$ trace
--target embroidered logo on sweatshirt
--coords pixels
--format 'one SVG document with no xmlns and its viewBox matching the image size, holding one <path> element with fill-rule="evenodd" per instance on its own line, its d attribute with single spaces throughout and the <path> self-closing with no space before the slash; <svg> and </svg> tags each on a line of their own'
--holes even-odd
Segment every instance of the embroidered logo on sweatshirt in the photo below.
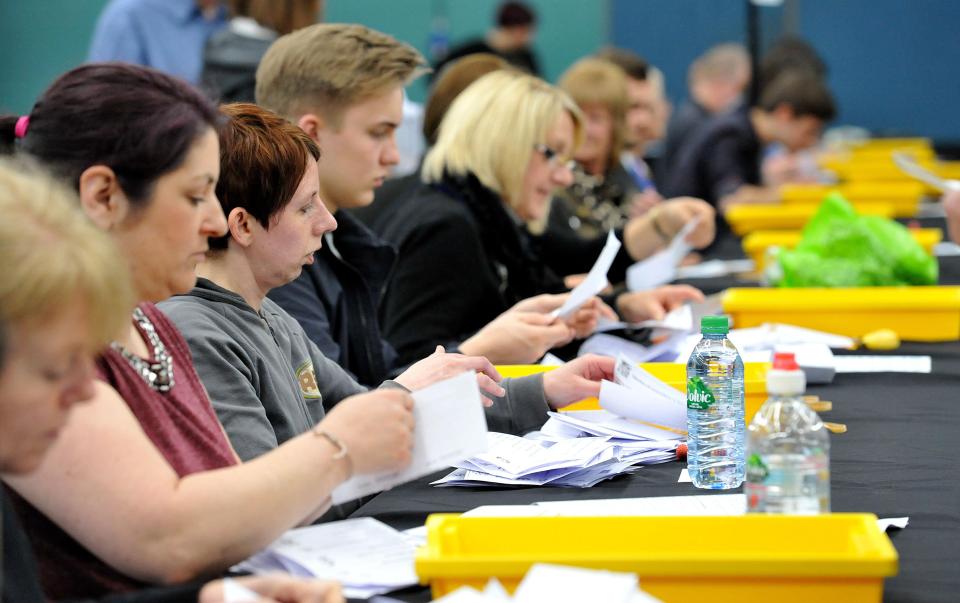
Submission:
<svg viewBox="0 0 960 603">
<path fill-rule="evenodd" d="M 296 369 L 296 373 L 300 388 L 305 399 L 321 399 L 321 394 L 318 387 L 314 368 L 312 362 L 307 360 Z"/>
</svg>

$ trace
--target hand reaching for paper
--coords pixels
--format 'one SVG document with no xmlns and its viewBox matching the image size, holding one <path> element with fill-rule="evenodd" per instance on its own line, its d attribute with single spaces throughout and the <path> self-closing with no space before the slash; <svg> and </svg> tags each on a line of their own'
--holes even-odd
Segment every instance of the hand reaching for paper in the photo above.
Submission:
<svg viewBox="0 0 960 603">
<path fill-rule="evenodd" d="M 703 200 L 691 197 L 677 197 L 663 202 L 657 206 L 656 212 L 662 228 L 668 233 L 679 233 L 687 223 L 695 219 L 699 218 L 697 225 L 686 237 L 687 242 L 697 250 L 711 244 L 715 236 L 715 209 Z"/>
<path fill-rule="evenodd" d="M 611 320 L 618 320 L 617 313 L 598 297 L 594 297 L 589 300 L 563 322 L 574 331 L 575 338 L 581 339 L 589 336 L 595 331 L 598 320 L 602 317 Z M 533 312 L 547 314 L 562 306 L 570 294 L 542 294 L 521 301 L 514 305 L 511 310 L 526 312 Z"/>
<path fill-rule="evenodd" d="M 613 380 L 615 361 L 610 357 L 588 354 L 571 361 L 551 371 L 544 373 L 543 383 L 544 393 L 550 408 L 559 409 L 585 398 L 599 396 L 601 380 Z"/>
<path fill-rule="evenodd" d="M 642 322 L 646 320 L 661 320 L 670 311 L 689 301 L 694 302 L 702 302 L 705 298 L 701 291 L 688 285 L 667 285 L 650 290 L 625 293 L 617 297 L 617 307 L 621 316 L 625 322 L 632 323 Z"/>
<path fill-rule="evenodd" d="M 415 391 L 468 370 L 476 372 L 478 384 L 482 391 L 496 397 L 503 396 L 505 392 L 499 384 L 501 377 L 490 360 L 482 355 L 468 355 L 445 352 L 443 346 L 438 346 L 433 354 L 415 363 L 394 380 L 410 390 Z M 493 401 L 482 395 L 482 400 L 485 406 L 491 406 Z"/>
</svg>

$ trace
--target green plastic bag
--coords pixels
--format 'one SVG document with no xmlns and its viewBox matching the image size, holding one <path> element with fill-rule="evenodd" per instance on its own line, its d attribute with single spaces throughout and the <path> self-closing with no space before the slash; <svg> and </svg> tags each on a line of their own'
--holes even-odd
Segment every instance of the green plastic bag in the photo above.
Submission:
<svg viewBox="0 0 960 603">
<path fill-rule="evenodd" d="M 817 212 L 804 228 L 801 242 L 792 250 L 781 250 L 776 258 L 780 273 L 773 283 L 782 287 L 849 287 L 915 285 L 932 285 L 938 282 L 938 266 L 936 260 L 925 252 L 904 226 L 892 220 L 874 216 L 859 216 L 848 202 L 837 192 L 831 192 L 823 201 Z"/>
</svg>

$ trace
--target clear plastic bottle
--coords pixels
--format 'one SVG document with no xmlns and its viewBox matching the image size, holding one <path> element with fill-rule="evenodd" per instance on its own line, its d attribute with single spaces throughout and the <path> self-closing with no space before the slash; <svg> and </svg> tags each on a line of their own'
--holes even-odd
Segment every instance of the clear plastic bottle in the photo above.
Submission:
<svg viewBox="0 0 960 603">
<path fill-rule="evenodd" d="M 748 429 L 746 493 L 748 512 L 763 513 L 808 514 L 829 513 L 830 503 L 829 437 L 819 416 L 803 402 L 802 397 L 805 387 L 805 375 L 798 366 L 792 353 L 776 353 L 773 368 L 768 372 L 767 387 L 770 396 L 755 416 Z"/>
<path fill-rule="evenodd" d="M 709 489 L 731 489 L 739 487 L 743 483 L 745 466 L 744 369 L 742 360 L 736 348 L 727 337 L 729 322 L 726 316 L 704 316 L 701 321 L 702 338 L 693 351 L 687 365 L 687 411 L 688 442 L 687 462 L 690 477 L 695 487 Z"/>
</svg>

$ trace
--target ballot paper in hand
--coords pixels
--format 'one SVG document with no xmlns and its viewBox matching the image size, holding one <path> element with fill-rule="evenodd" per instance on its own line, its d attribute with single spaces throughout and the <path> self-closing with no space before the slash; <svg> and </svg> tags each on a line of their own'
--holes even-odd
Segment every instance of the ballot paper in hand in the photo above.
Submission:
<svg viewBox="0 0 960 603">
<path fill-rule="evenodd" d="M 678 267 L 685 256 L 693 249 L 685 239 L 695 229 L 699 222 L 699 218 L 695 218 L 686 224 L 671 241 L 667 247 L 642 261 L 637 262 L 628 268 L 626 275 L 627 288 L 631 291 L 642 291 L 652 289 L 672 281 L 676 278 Z"/>
<path fill-rule="evenodd" d="M 605 245 L 593 266 L 584 280 L 572 290 L 564 304 L 552 313 L 553 318 L 566 319 L 591 298 L 600 293 L 608 285 L 607 274 L 621 246 L 621 242 L 616 237 L 612 229 L 608 234 Z"/>
<path fill-rule="evenodd" d="M 601 332 L 613 330 L 631 328 L 635 329 L 644 328 L 660 329 L 665 331 L 688 332 L 692 331 L 694 326 L 692 308 L 690 304 L 685 304 L 670 311 L 661 319 L 657 320 L 653 319 L 637 323 L 629 323 L 601 318 L 594 332 Z"/>
<path fill-rule="evenodd" d="M 621 355 L 616 362 L 614 373 L 616 382 L 602 381 L 599 401 L 602 408 L 618 416 L 666 427 L 686 433 L 686 422 L 687 416 L 685 396 L 681 392 L 666 384 L 642 368 L 635 365 Z"/>
<path fill-rule="evenodd" d="M 414 568 L 414 547 L 403 534 L 372 518 L 359 518 L 321 524 L 289 531 L 263 551 L 238 565 L 235 569 L 260 574 L 281 571 L 297 576 L 341 581 L 346 597 L 366 599 L 373 595 L 416 584 L 417 578 Z"/>
<path fill-rule="evenodd" d="M 457 376 L 437 383 L 412 393 L 414 400 L 414 443 L 411 463 L 402 471 L 354 476 L 335 489 L 332 495 L 333 504 L 337 504 L 390 488 L 455 464 L 472 455 L 485 450 L 487 446 L 487 428 L 475 373 L 465 372 Z"/>
</svg>

